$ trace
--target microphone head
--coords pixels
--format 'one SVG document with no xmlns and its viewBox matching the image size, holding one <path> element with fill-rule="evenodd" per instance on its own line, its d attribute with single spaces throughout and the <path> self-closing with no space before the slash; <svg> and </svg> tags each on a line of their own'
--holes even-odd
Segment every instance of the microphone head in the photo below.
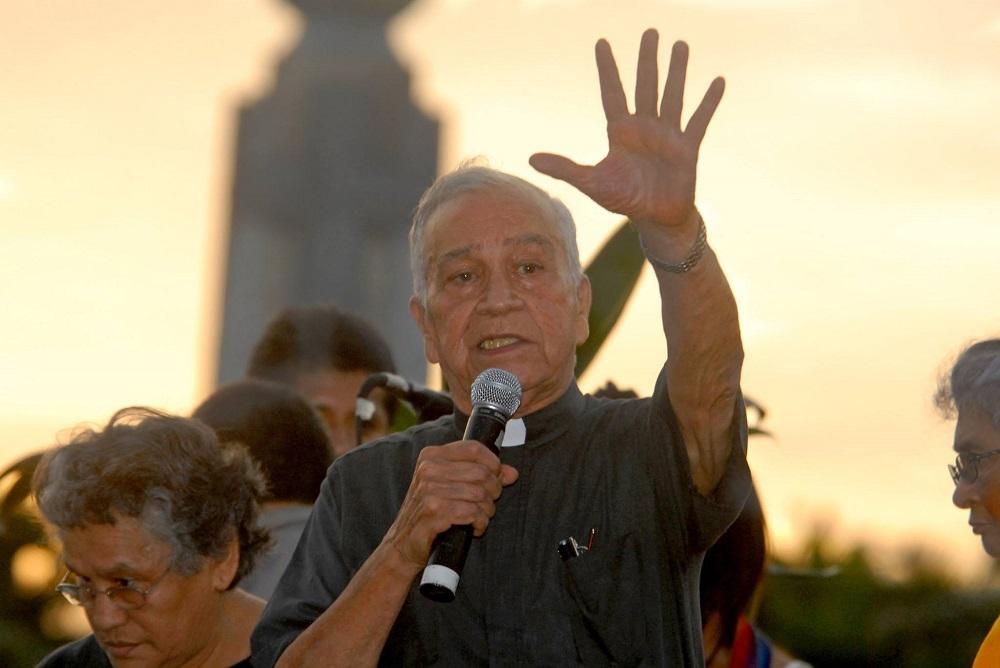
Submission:
<svg viewBox="0 0 1000 668">
<path fill-rule="evenodd" d="M 490 368 L 480 373 L 472 384 L 471 393 L 471 402 L 473 406 L 486 405 L 501 411 L 509 418 L 516 412 L 521 402 L 522 388 L 516 376 L 506 370 L 495 368 Z"/>
</svg>

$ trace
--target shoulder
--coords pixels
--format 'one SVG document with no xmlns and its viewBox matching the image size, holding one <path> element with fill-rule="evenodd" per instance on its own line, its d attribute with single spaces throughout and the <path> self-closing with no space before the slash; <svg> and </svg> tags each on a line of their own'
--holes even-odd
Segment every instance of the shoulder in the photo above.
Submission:
<svg viewBox="0 0 1000 668">
<path fill-rule="evenodd" d="M 81 639 L 65 645 L 55 650 L 43 659 L 36 668 L 56 668 L 60 667 L 77 668 L 111 668 L 111 663 L 92 634 Z"/>
</svg>

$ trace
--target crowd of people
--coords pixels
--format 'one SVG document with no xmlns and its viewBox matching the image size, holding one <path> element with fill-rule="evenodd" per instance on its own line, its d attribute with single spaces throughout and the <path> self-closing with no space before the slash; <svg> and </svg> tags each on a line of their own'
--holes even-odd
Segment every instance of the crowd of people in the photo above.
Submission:
<svg viewBox="0 0 1000 668">
<path fill-rule="evenodd" d="M 658 93 L 657 33 L 647 30 L 640 44 L 634 106 L 631 113 L 610 46 L 601 39 L 595 52 L 610 149 L 593 167 L 541 152 L 530 159 L 537 171 L 571 184 L 603 207 L 632 220 L 659 286 L 662 330 L 667 350 L 651 397 L 631 397 L 611 386 L 593 395 L 582 393 L 574 376 L 576 347 L 587 338 L 592 285 L 581 267 L 573 219 L 565 206 L 529 181 L 477 164 L 467 164 L 435 181 L 417 204 L 410 233 L 413 293 L 409 308 L 422 333 L 428 362 L 438 364 L 454 405 L 453 413 L 391 434 L 399 400 L 383 387 L 373 390 L 374 412 L 358 426 L 355 408 L 360 388 L 371 374 L 396 370 L 390 350 L 373 326 L 331 305 L 288 309 L 269 325 L 252 353 L 245 379 L 219 387 L 186 418 L 137 407 L 120 410 L 102 429 L 88 429 L 46 455 L 33 481 L 38 508 L 61 542 L 67 574 L 56 588 L 73 604 L 83 606 L 93 633 L 52 653 L 42 666 L 634 665 L 734 667 L 804 666 L 769 641 L 748 616 L 766 564 L 764 517 L 746 460 L 748 426 L 740 386 L 743 353 L 736 304 L 694 199 L 700 144 L 723 94 L 723 79 L 714 79 L 685 126 L 681 121 L 688 53 L 685 43 L 674 43 L 662 96 Z M 954 503 L 970 510 L 970 523 L 991 555 L 1000 558 L 1000 428 L 1000 341 L 991 339 L 966 349 L 937 393 L 942 409 L 957 414 Z M 496 444 L 466 439 L 476 378 L 490 367 L 508 370 L 520 384 L 519 404 Z M 440 535 L 454 526 L 469 526 L 472 536 L 454 600 L 446 604 L 422 596 L 417 584 Z M 1000 623 L 985 640 L 976 666 L 1000 665 Z"/>
</svg>

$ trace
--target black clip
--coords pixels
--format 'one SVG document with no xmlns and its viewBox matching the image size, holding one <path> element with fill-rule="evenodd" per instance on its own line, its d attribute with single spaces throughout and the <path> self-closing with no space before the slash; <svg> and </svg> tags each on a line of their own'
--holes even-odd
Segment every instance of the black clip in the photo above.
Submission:
<svg viewBox="0 0 1000 668">
<path fill-rule="evenodd" d="M 558 552 L 562 560 L 565 561 L 579 556 L 589 549 L 585 546 L 580 546 L 574 538 L 571 536 L 558 543 Z"/>
</svg>

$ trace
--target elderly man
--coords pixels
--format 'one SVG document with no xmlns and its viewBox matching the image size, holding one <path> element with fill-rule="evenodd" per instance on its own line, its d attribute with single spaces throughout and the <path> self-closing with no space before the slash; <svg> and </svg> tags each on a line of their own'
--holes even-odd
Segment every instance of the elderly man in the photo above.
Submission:
<svg viewBox="0 0 1000 668">
<path fill-rule="evenodd" d="M 683 130 L 680 121 L 687 53 L 684 43 L 675 44 L 662 103 L 657 107 L 657 34 L 648 30 L 640 48 L 635 113 L 630 115 L 609 44 L 597 42 L 597 61 L 610 145 L 608 157 L 590 168 L 556 155 L 536 154 L 530 161 L 537 170 L 571 183 L 606 208 L 634 220 L 659 283 L 669 356 L 651 400 L 604 400 L 582 395 L 574 382 L 575 347 L 587 338 L 591 288 L 580 267 L 572 221 L 564 207 L 525 181 L 484 168 L 468 167 L 439 179 L 421 199 L 411 232 L 415 293 L 410 307 L 423 332 L 428 360 L 439 363 L 456 402 L 456 414 L 353 451 L 332 466 L 302 540 L 253 637 L 254 665 L 604 665 L 611 664 L 704 665 L 697 594 L 701 554 L 738 514 L 750 487 L 739 388 L 742 353 L 735 303 L 694 206 L 696 164 L 700 143 L 724 89 L 717 78 Z M 460 440 L 471 409 L 470 387 L 479 373 L 494 366 L 514 373 L 522 385 L 523 446 L 506 441 L 499 459 L 480 443 Z M 436 535 L 455 525 L 472 525 L 475 537 L 454 602 L 440 604 L 421 597 L 416 586 Z M 555 548 L 570 535 L 591 543 L 584 555 L 563 562 Z"/>
</svg>

